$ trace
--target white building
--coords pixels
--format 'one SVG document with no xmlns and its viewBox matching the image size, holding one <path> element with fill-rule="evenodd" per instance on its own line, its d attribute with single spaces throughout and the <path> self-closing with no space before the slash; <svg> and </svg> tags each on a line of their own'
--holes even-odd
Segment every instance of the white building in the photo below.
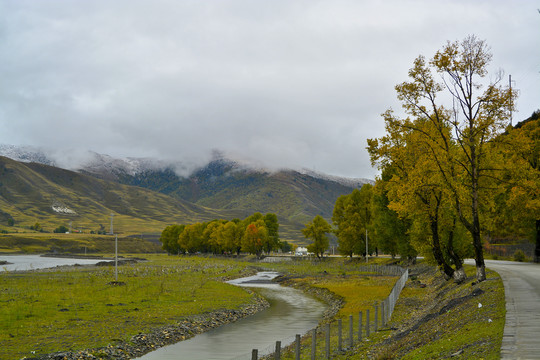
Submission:
<svg viewBox="0 0 540 360">
<path fill-rule="evenodd" d="M 303 247 L 298 247 L 295 252 L 295 256 L 307 256 L 308 254 L 307 248 Z"/>
</svg>

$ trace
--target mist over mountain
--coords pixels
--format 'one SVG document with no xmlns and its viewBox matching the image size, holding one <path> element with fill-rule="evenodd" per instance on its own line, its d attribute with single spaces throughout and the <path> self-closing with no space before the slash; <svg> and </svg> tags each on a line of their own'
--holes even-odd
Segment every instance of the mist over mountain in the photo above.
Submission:
<svg viewBox="0 0 540 360">
<path fill-rule="evenodd" d="M 4 156 L 17 161 L 24 162 L 34 162 L 47 165 L 56 166 L 56 162 L 46 155 L 45 151 L 35 147 L 27 146 L 17 146 L 5 144 L 0 144 L 0 156 Z"/>
<path fill-rule="evenodd" d="M 41 149 L 21 148 L 10 146 L 1 146 L 0 154 L 22 163 L 34 163 L 67 168 L 76 173 L 125 186 L 141 188 L 165 195 L 173 202 L 180 201 L 185 204 L 193 204 L 198 209 L 216 210 L 216 214 L 236 214 L 243 217 L 254 212 L 278 214 L 282 231 L 290 239 L 302 239 L 300 229 L 318 214 L 330 220 L 336 199 L 340 196 L 351 193 L 353 189 L 374 181 L 363 179 L 350 179 L 318 173 L 310 170 L 294 170 L 290 169 L 272 170 L 229 159 L 216 152 L 213 159 L 203 166 L 193 169 L 181 163 L 145 158 L 127 158 L 121 159 L 93 152 L 81 152 L 69 154 L 63 158 L 56 156 L 54 152 L 47 153 Z M 77 195 L 93 198 L 95 194 L 87 194 L 83 188 L 82 193 Z M 54 177 L 48 180 L 53 183 L 59 177 Z M 68 198 L 62 203 L 71 203 Z M 185 215 L 179 218 L 189 219 Z M 144 211 L 140 214 L 144 219 Z"/>
<path fill-rule="evenodd" d="M 25 162 L 35 162 L 41 164 L 54 166 L 69 170 L 78 171 L 111 180 L 118 180 L 119 177 L 128 176 L 136 177 L 142 174 L 163 171 L 167 173 L 173 172 L 178 178 L 188 178 L 196 173 L 203 173 L 208 172 L 207 168 L 214 163 L 227 163 L 230 170 L 272 174 L 281 171 L 295 171 L 313 177 L 337 182 L 345 185 L 358 187 L 365 183 L 369 183 L 373 180 L 361 178 L 346 178 L 318 172 L 306 168 L 298 169 L 288 169 L 270 168 L 250 161 L 229 159 L 222 152 L 214 151 L 211 160 L 205 164 L 196 164 L 192 162 L 179 160 L 167 160 L 152 158 L 144 158 L 132 157 L 118 158 L 88 150 L 72 149 L 68 150 L 48 149 L 30 146 L 19 146 L 4 144 L 0 144 L 0 156 L 4 156 L 16 161 Z"/>
</svg>

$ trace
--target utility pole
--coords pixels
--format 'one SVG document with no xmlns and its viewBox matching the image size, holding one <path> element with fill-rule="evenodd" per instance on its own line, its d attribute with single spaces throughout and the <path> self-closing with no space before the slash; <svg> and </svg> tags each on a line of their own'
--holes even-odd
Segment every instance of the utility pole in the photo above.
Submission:
<svg viewBox="0 0 540 360">
<path fill-rule="evenodd" d="M 510 102 L 511 102 L 510 105 L 512 108 L 512 84 L 511 75 L 509 75 L 509 83 L 510 97 L 511 95 Z M 513 126 L 513 118 L 512 111 L 510 108 L 510 126 Z"/>
<path fill-rule="evenodd" d="M 118 239 L 116 234 L 115 241 L 115 281 L 118 282 L 118 266 L 117 268 L 118 262 L 118 255 L 117 257 L 118 249 Z"/>
<path fill-rule="evenodd" d="M 110 234 L 112 235 L 114 234 L 113 229 L 113 221 L 114 213 L 111 213 L 111 219 L 110 230 Z"/>
<path fill-rule="evenodd" d="M 365 239 L 366 247 L 366 264 L 368 261 L 368 231 L 366 227 L 366 235 Z"/>
</svg>

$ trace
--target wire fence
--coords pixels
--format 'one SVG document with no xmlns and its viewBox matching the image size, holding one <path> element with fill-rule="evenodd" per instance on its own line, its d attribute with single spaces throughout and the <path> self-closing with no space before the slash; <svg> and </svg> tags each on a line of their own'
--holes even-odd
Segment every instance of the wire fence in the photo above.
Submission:
<svg viewBox="0 0 540 360">
<path fill-rule="evenodd" d="M 393 275 L 400 276 L 387 298 L 364 312 L 360 312 L 357 316 L 350 315 L 348 321 L 340 319 L 322 325 L 303 334 L 299 334 L 282 339 L 264 348 L 256 349 L 238 356 L 230 360 L 254 360 L 263 359 L 268 360 L 293 359 L 297 360 L 304 359 L 318 360 L 323 359 L 331 359 L 332 355 L 345 352 L 357 343 L 366 339 L 386 325 L 390 319 L 400 294 L 408 279 L 408 270 L 397 266 L 368 265 L 364 267 L 363 271 L 385 275 Z"/>
</svg>

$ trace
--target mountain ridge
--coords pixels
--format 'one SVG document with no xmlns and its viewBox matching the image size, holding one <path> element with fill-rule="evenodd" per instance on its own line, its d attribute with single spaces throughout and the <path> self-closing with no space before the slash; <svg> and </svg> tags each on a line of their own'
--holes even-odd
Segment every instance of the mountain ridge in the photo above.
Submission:
<svg viewBox="0 0 540 360">
<path fill-rule="evenodd" d="M 278 169 L 270 169 L 227 158 L 220 153 L 216 151 L 210 161 L 203 165 L 196 166 L 192 164 L 187 164 L 180 161 L 168 161 L 156 158 L 144 157 L 130 157 L 118 158 L 105 154 L 101 154 L 90 150 L 81 152 L 76 155 L 71 155 L 76 159 L 62 160 L 54 151 L 32 146 L 18 146 L 6 144 L 0 144 L 0 156 L 4 156 L 16 161 L 25 162 L 34 162 L 57 167 L 69 170 L 88 173 L 99 176 L 109 176 L 117 174 L 126 174 L 134 176 L 145 171 L 170 169 L 180 177 L 188 177 L 205 168 L 211 163 L 217 161 L 224 161 L 234 165 L 236 169 L 243 169 L 255 172 L 272 173 L 283 171 L 294 171 L 311 176 L 341 183 L 350 186 L 355 186 L 366 183 L 373 183 L 373 179 L 359 178 L 352 178 L 332 175 L 319 172 L 305 168 L 299 169 L 282 168 Z"/>
<path fill-rule="evenodd" d="M 21 174 L 19 180 L 9 182 L 9 191 L 18 194 L 13 204 L 25 204 L 15 212 L 29 223 L 31 216 L 57 221 L 70 216 L 87 217 L 87 224 L 95 223 L 99 216 L 105 224 L 111 211 L 128 217 L 139 229 L 146 218 L 155 232 L 171 222 L 184 223 L 212 220 L 218 218 L 232 219 L 245 217 L 255 212 L 278 214 L 280 225 L 280 235 L 286 239 L 298 242 L 305 241 L 300 230 L 318 214 L 330 220 L 336 199 L 365 183 L 362 179 L 345 179 L 317 173 L 307 170 L 299 171 L 287 169 L 275 171 L 251 167 L 245 164 L 219 156 L 204 166 L 197 169 L 188 176 L 182 176 L 173 168 L 174 164 L 163 162 L 155 162 L 151 159 L 115 159 L 107 155 L 95 154 L 92 159 L 75 171 L 29 161 L 33 159 L 52 162 L 42 154 L 25 155 L 26 162 L 10 166 L 18 168 Z M 9 210 L 9 201 L 2 203 L 2 191 L 7 192 L 5 175 L 0 174 L 0 206 Z M 24 184 L 31 180 L 33 184 L 25 188 L 29 195 L 13 184 Z M 51 215 L 52 206 L 64 212 Z M 143 198 L 151 199 L 149 206 L 143 204 Z M 55 197 L 38 194 L 60 194 Z M 91 208 L 92 217 L 84 211 Z M 6 160 L 0 162 L 5 167 Z"/>
</svg>

